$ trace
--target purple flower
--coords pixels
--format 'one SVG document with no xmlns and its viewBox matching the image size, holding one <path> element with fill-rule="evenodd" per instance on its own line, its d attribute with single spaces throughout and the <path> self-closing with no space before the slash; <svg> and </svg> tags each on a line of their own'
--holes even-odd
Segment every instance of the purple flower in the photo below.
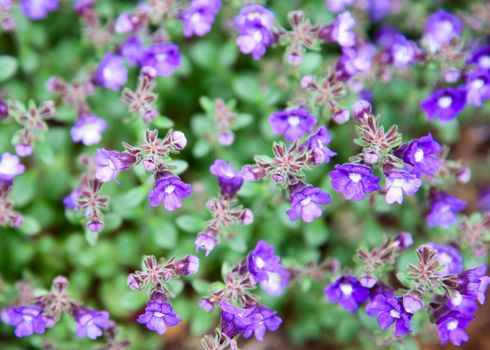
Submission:
<svg viewBox="0 0 490 350">
<path fill-rule="evenodd" d="M 329 163 L 332 157 L 338 154 L 330 150 L 327 146 L 331 141 L 331 136 L 327 129 L 323 125 L 317 129 L 317 131 L 313 134 L 301 145 L 300 150 L 301 151 L 306 148 L 312 152 L 313 160 L 313 164 L 316 165 L 323 163 Z"/>
<path fill-rule="evenodd" d="M 254 307 L 254 314 L 256 318 L 255 322 L 252 322 L 250 326 L 247 327 L 243 334 L 244 338 L 250 338 L 253 334 L 258 341 L 263 341 L 266 331 L 274 332 L 277 331 L 282 322 L 282 319 L 276 315 L 277 313 L 273 311 L 262 305 L 259 304 Z"/>
<path fill-rule="evenodd" d="M 176 268 L 176 273 L 180 275 L 185 276 L 196 273 L 199 269 L 199 259 L 195 256 L 191 255 L 187 255 L 184 259 L 180 260 L 175 264 Z"/>
<path fill-rule="evenodd" d="M 136 158 L 132 155 L 128 153 L 124 153 L 113 151 L 109 151 L 102 148 L 97 150 L 94 158 L 94 162 L 97 168 L 95 177 L 102 182 L 107 182 L 113 180 L 120 172 L 125 170 L 135 164 Z"/>
<path fill-rule="evenodd" d="M 438 192 L 431 195 L 430 200 L 430 206 L 431 208 L 429 213 L 427 216 L 427 221 L 430 227 L 440 226 L 441 227 L 449 227 L 456 224 L 458 222 L 458 218 L 457 213 L 465 209 L 467 205 L 466 201 L 461 200 L 446 193 Z"/>
<path fill-rule="evenodd" d="M 403 294 L 402 300 L 403 306 L 406 312 L 413 314 L 423 309 L 424 308 L 424 304 L 421 297 L 413 293 L 408 293 L 404 295 Z"/>
<path fill-rule="evenodd" d="M 123 57 L 113 54 L 107 53 L 104 57 L 99 66 L 97 70 L 95 78 L 95 82 L 99 85 L 112 90 L 117 91 L 122 85 L 126 84 L 128 76 L 128 71 L 124 64 Z"/>
<path fill-rule="evenodd" d="M 378 22 L 389 15 L 391 15 L 390 14 L 392 10 L 392 4 L 393 0 L 368 0 L 369 4 L 369 11 L 370 17 L 373 21 Z"/>
<path fill-rule="evenodd" d="M 290 275 L 287 269 L 281 266 L 279 266 L 274 272 L 266 271 L 267 279 L 260 282 L 260 286 L 268 295 L 273 296 L 278 296 L 282 294 L 285 290 L 289 282 Z"/>
<path fill-rule="evenodd" d="M 114 27 L 116 33 L 121 34 L 131 32 L 135 30 L 135 26 L 132 21 L 130 15 L 126 13 L 121 13 L 116 20 Z"/>
<path fill-rule="evenodd" d="M 273 40 L 273 35 L 272 28 L 274 20 L 274 13 L 260 5 L 250 5 L 241 9 L 239 13 L 235 18 L 235 25 L 239 33 L 236 42 L 239 47 L 241 52 L 245 54 L 252 54 L 252 57 L 256 60 L 260 59 L 266 52 L 266 48 L 272 44 Z"/>
<path fill-rule="evenodd" d="M 255 329 L 256 326 L 260 319 L 256 314 L 254 308 L 242 309 L 235 306 L 221 299 L 220 306 L 222 311 L 221 314 L 221 330 L 223 334 L 230 338 L 233 338 L 249 329 Z"/>
<path fill-rule="evenodd" d="M 489 277 L 485 276 L 486 272 L 486 266 L 482 264 L 474 268 L 466 270 L 457 275 L 457 285 L 456 290 L 462 295 L 481 302 L 484 301 L 484 295 L 486 291 L 488 284 L 488 278 Z"/>
<path fill-rule="evenodd" d="M 481 278 L 480 276 L 480 283 L 478 289 L 477 295 L 477 299 L 482 305 L 485 304 L 486 296 L 486 292 L 488 287 L 490 283 L 490 277 L 486 276 L 482 276 Z"/>
<path fill-rule="evenodd" d="M 373 170 L 368 166 L 357 164 L 342 164 L 344 165 L 337 164 L 334 170 L 330 172 L 332 186 L 336 192 L 341 192 L 346 200 L 363 200 L 367 194 L 378 190 L 380 178 L 374 175 L 373 174 Z"/>
<path fill-rule="evenodd" d="M 412 64 L 416 63 L 419 49 L 416 44 L 412 41 L 407 39 L 403 34 L 399 33 L 396 37 L 396 39 L 390 47 L 389 51 L 390 62 L 396 67 L 402 69 Z"/>
<path fill-rule="evenodd" d="M 358 306 L 369 298 L 369 289 L 362 286 L 356 278 L 348 275 L 344 275 L 339 278 L 333 283 L 326 287 L 324 291 L 330 303 L 339 303 L 340 306 L 352 313 L 357 310 Z"/>
<path fill-rule="evenodd" d="M 197 237 L 195 242 L 196 248 L 196 252 L 200 250 L 204 250 L 206 251 L 205 256 L 208 256 L 209 254 L 214 248 L 218 242 L 217 238 L 213 235 L 205 233 L 200 233 Z"/>
<path fill-rule="evenodd" d="M 427 175 L 431 175 L 438 171 L 441 164 L 441 160 L 433 155 L 440 153 L 441 147 L 439 143 L 433 139 L 432 135 L 429 132 L 429 134 L 411 142 L 408 145 L 401 148 L 401 154 L 405 162 L 413 166 L 415 171 L 420 171 Z"/>
<path fill-rule="evenodd" d="M 143 49 L 143 44 L 140 39 L 136 36 L 130 36 L 120 48 L 121 55 L 133 66 L 138 65 L 141 58 L 142 53 Z"/>
<path fill-rule="evenodd" d="M 354 0 L 325 0 L 326 4 L 329 10 L 336 13 L 341 11 L 344 10 L 345 7 L 353 4 L 354 2 Z"/>
<path fill-rule="evenodd" d="M 74 5 L 73 3 L 73 8 L 77 14 L 81 15 L 84 11 L 88 10 L 92 10 L 94 5 L 94 0 L 75 0 Z"/>
<path fill-rule="evenodd" d="M 478 305 L 474 299 L 467 296 L 463 296 L 462 294 L 457 291 L 454 291 L 454 296 L 448 299 L 445 305 L 448 309 L 457 311 L 466 314 L 471 315 L 478 310 Z"/>
<path fill-rule="evenodd" d="M 313 186 L 302 186 L 293 192 L 290 197 L 291 204 L 292 208 L 286 212 L 291 220 L 295 221 L 301 217 L 304 221 L 309 223 L 322 215 L 322 211 L 320 205 L 328 204 L 331 200 L 331 198 L 329 194 Z"/>
<path fill-rule="evenodd" d="M 82 309 L 79 314 L 76 315 L 75 319 L 77 323 L 76 333 L 79 338 L 87 337 L 90 339 L 94 340 L 103 334 L 102 330 L 108 328 L 110 324 L 109 319 L 109 313 L 106 311 L 101 311 L 86 309 Z"/>
<path fill-rule="evenodd" d="M 156 43 L 147 48 L 143 53 L 141 59 L 141 63 L 142 67 L 149 67 L 155 70 L 157 75 L 164 77 L 172 75 L 177 68 L 181 66 L 181 57 L 178 46 L 174 44 L 170 43 Z"/>
<path fill-rule="evenodd" d="M 90 146 L 99 143 L 101 139 L 103 134 L 107 127 L 107 122 L 104 120 L 94 115 L 84 115 L 79 117 L 71 129 L 70 134 L 74 142 L 82 142 L 86 146 Z"/>
<path fill-rule="evenodd" d="M 336 75 L 341 81 L 346 81 L 356 74 L 368 71 L 371 67 L 372 62 L 372 58 L 374 57 L 376 50 L 374 46 L 369 44 L 364 44 L 356 48 L 352 47 L 346 47 L 342 48 L 342 54 L 337 64 L 335 69 Z"/>
<path fill-rule="evenodd" d="M 455 311 L 451 311 L 436 319 L 436 323 L 439 331 L 439 336 L 442 346 L 446 344 L 449 339 L 452 343 L 457 346 L 461 346 L 462 342 L 466 342 L 470 339 L 464 330 L 467 326 L 474 318 L 470 315 L 465 314 Z"/>
<path fill-rule="evenodd" d="M 35 333 L 41 334 L 44 333 L 46 328 L 49 327 L 47 320 L 43 315 L 43 310 L 37 306 L 21 306 L 17 307 L 13 307 L 6 310 L 5 316 L 1 319 L 6 323 L 15 327 L 15 333 L 16 337 L 20 337 L 29 336 Z"/>
<path fill-rule="evenodd" d="M 8 151 L 2 154 L 0 161 L 0 180 L 11 180 L 17 175 L 22 174 L 25 170 L 25 166 L 20 162 L 19 158 L 15 155 L 10 154 Z"/>
<path fill-rule="evenodd" d="M 490 69 L 490 46 L 485 46 L 475 50 L 471 55 L 469 59 L 468 58 L 468 63 L 471 63 L 476 65 L 480 68 L 484 70 L 486 70 Z"/>
<path fill-rule="evenodd" d="M 387 192 L 385 197 L 386 203 L 391 204 L 395 202 L 401 204 L 403 201 L 403 192 L 408 196 L 414 195 L 418 190 L 422 184 L 422 181 L 419 174 L 400 169 L 401 170 L 395 170 L 385 173 L 386 179 L 386 183 L 385 188 Z"/>
<path fill-rule="evenodd" d="M 284 137 L 287 141 L 292 142 L 311 132 L 317 121 L 316 117 L 309 114 L 305 108 L 299 107 L 275 112 L 270 115 L 269 122 L 275 135 L 284 135 Z"/>
<path fill-rule="evenodd" d="M 25 157 L 30 155 L 31 153 L 32 155 L 33 147 L 31 144 L 25 143 L 20 143 L 15 145 L 15 150 L 17 155 L 21 157 Z"/>
<path fill-rule="evenodd" d="M 188 8 L 184 10 L 181 16 L 181 20 L 183 21 L 184 29 L 184 37 L 190 37 L 193 35 L 202 36 L 209 32 L 217 14 L 221 6 L 221 0 L 192 0 Z"/>
<path fill-rule="evenodd" d="M 447 122 L 456 118 L 457 116 L 464 108 L 466 100 L 466 94 L 464 89 L 460 88 L 454 88 L 450 87 L 436 91 L 425 100 L 420 105 L 426 114 L 427 120 L 432 120 L 437 119 L 442 122 Z"/>
<path fill-rule="evenodd" d="M 454 38 L 459 36 L 462 30 L 463 26 L 459 18 L 444 10 L 440 9 L 428 17 L 425 28 L 424 38 L 428 46 L 431 51 L 436 51 L 444 45 L 450 42 Z"/>
<path fill-rule="evenodd" d="M 171 304 L 169 303 L 167 298 L 162 294 L 158 293 L 154 293 L 150 298 L 146 305 L 144 314 L 139 315 L 137 322 L 141 324 L 145 324 L 148 329 L 155 332 L 160 335 L 164 334 L 169 326 L 176 326 L 181 320 L 179 316 L 175 314 Z"/>
<path fill-rule="evenodd" d="M 476 106 L 481 106 L 484 100 L 490 99 L 490 69 L 485 70 L 478 70 L 472 73 L 467 77 L 466 86 L 466 103 Z"/>
<path fill-rule="evenodd" d="M 410 326 L 411 328 L 410 320 L 413 315 L 405 311 L 402 303 L 399 298 L 398 298 L 393 295 L 389 296 L 381 294 L 377 294 L 366 308 L 369 316 L 377 316 L 377 321 L 382 330 L 384 331 L 390 327 L 391 325 L 395 323 L 395 334 L 397 337 L 401 337 L 411 332 Z"/>
<path fill-rule="evenodd" d="M 78 200 L 82 192 L 82 190 L 81 188 L 77 188 L 71 192 L 68 196 L 63 199 L 63 203 L 65 207 L 72 210 L 76 208 L 78 204 Z"/>
<path fill-rule="evenodd" d="M 181 198 L 189 197 L 191 194 L 192 185 L 184 183 L 179 177 L 168 173 L 157 174 L 153 189 L 148 196 L 151 205 L 155 207 L 160 205 L 163 202 L 165 209 L 169 211 L 172 211 L 182 206 Z"/>
<path fill-rule="evenodd" d="M 232 197 L 238 192 L 241 187 L 243 183 L 243 178 L 239 171 L 233 168 L 230 162 L 226 162 L 222 160 L 217 159 L 210 168 L 212 174 L 218 177 L 218 182 L 221 189 L 221 194 L 226 197 Z"/>
<path fill-rule="evenodd" d="M 274 272 L 278 270 L 281 266 L 280 261 L 280 257 L 274 254 L 275 251 L 274 246 L 268 244 L 264 241 L 260 240 L 257 244 L 253 251 L 249 254 L 248 259 L 248 267 L 250 272 L 258 282 L 260 282 L 268 279 L 268 272 Z"/>
<path fill-rule="evenodd" d="M 59 0 L 20 0 L 20 6 L 23 14 L 27 17 L 32 20 L 39 20 L 45 18 L 49 13 L 57 10 L 59 6 Z"/>
<path fill-rule="evenodd" d="M 340 46 L 345 47 L 349 47 L 354 46 L 355 42 L 355 34 L 352 29 L 356 22 L 352 16 L 350 12 L 346 11 L 338 15 L 336 19 L 332 23 L 325 27 L 320 30 L 319 35 L 320 38 L 328 42 L 337 42 Z"/>
<path fill-rule="evenodd" d="M 430 242 L 425 245 L 433 249 L 437 252 L 436 258 L 439 262 L 443 269 L 436 274 L 439 276 L 446 276 L 452 274 L 460 274 L 463 270 L 463 260 L 460 253 L 458 249 L 450 245 L 438 245 L 434 243 Z"/>
</svg>

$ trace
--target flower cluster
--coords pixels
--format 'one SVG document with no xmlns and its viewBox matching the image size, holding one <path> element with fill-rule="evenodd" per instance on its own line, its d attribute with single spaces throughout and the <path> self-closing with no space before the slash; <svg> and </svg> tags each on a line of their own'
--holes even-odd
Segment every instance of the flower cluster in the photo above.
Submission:
<svg viewBox="0 0 490 350">
<path fill-rule="evenodd" d="M 171 327 L 177 325 L 181 320 L 179 316 L 175 313 L 169 299 L 173 294 L 167 282 L 180 277 L 194 274 L 199 270 L 199 259 L 194 256 L 190 255 L 180 260 L 174 257 L 168 260 L 162 259 L 158 262 L 154 256 L 149 256 L 144 259 L 145 270 L 132 273 L 128 276 L 128 285 L 132 290 L 140 291 L 149 286 L 151 287 L 148 300 L 143 314 L 139 315 L 137 322 L 146 326 L 149 330 L 161 335 L 167 331 L 167 327 Z"/>
<path fill-rule="evenodd" d="M 249 338 L 253 336 L 259 341 L 263 341 L 266 331 L 275 332 L 283 321 L 276 313 L 260 303 L 258 297 L 252 293 L 258 284 L 269 294 L 274 296 L 282 294 L 288 284 L 290 274 L 286 268 L 282 266 L 279 256 L 275 255 L 274 247 L 263 241 L 259 241 L 254 249 L 247 258 L 235 265 L 226 275 L 223 283 L 217 284 L 211 291 L 211 296 L 203 297 L 200 302 L 201 308 L 208 312 L 219 306 L 221 310 L 221 318 L 220 327 L 216 329 L 215 337 L 209 335 L 202 338 L 202 344 L 205 350 L 220 348 L 235 348 L 238 336 Z"/>
<path fill-rule="evenodd" d="M 47 329 L 52 328 L 60 319 L 63 313 L 68 313 L 76 323 L 75 333 L 79 338 L 88 338 L 94 340 L 114 329 L 116 325 L 110 319 L 110 314 L 106 311 L 98 311 L 85 307 L 77 301 L 72 299 L 68 292 L 68 280 L 62 276 L 58 276 L 53 281 L 51 291 L 39 296 L 32 295 L 32 287 L 28 292 L 24 291 L 19 298 L 15 301 L 13 305 L 1 311 L 2 322 L 15 327 L 15 336 L 20 337 L 32 336 L 35 333 L 40 334 L 45 333 Z"/>
</svg>

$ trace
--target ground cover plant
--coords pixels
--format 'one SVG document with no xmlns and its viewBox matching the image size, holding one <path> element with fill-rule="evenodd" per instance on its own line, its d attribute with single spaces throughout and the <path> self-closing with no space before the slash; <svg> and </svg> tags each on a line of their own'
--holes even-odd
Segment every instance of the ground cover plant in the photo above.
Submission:
<svg viewBox="0 0 490 350">
<path fill-rule="evenodd" d="M 333 0 L 148 0 L 144 1 L 88 0 L 0 0 L 0 349 L 429 349 L 444 348 L 489 349 L 489 321 L 484 304 L 490 278 L 487 274 L 490 215 L 490 5 L 487 1 Z"/>
</svg>

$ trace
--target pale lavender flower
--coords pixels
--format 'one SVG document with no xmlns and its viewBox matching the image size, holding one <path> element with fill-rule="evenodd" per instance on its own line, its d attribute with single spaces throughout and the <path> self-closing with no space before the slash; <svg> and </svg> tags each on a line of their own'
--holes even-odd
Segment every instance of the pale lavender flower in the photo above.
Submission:
<svg viewBox="0 0 490 350">
<path fill-rule="evenodd" d="M 81 115 L 77 120 L 71 129 L 70 132 L 71 137 L 74 142 L 82 142 L 86 146 L 90 146 L 99 143 L 101 139 L 103 134 L 107 127 L 107 122 L 104 120 L 94 115 Z"/>
<path fill-rule="evenodd" d="M 340 46 L 345 47 L 349 47 L 354 46 L 355 42 L 355 34 L 352 30 L 356 22 L 352 16 L 350 12 L 346 11 L 338 15 L 335 21 L 320 30 L 319 35 L 320 38 L 328 42 L 337 42 Z"/>
<path fill-rule="evenodd" d="M 376 52 L 376 50 L 374 46 L 370 44 L 364 44 L 356 48 L 352 47 L 346 47 L 342 48 L 342 54 L 336 66 L 335 71 L 337 78 L 343 81 L 346 81 L 356 74 L 366 72 L 371 68 L 372 60 Z"/>
<path fill-rule="evenodd" d="M 332 186 L 335 191 L 342 193 L 345 199 L 350 200 L 363 200 L 367 194 L 378 190 L 380 178 L 374 175 L 372 169 L 366 165 L 356 164 L 342 164 L 344 165 L 337 164 L 334 170 L 330 172 Z"/>
<path fill-rule="evenodd" d="M 428 17 L 425 28 L 424 38 L 429 48 L 432 52 L 436 51 L 449 42 L 454 38 L 458 37 L 463 29 L 463 25 L 459 19 L 459 18 L 444 10 L 440 9 Z"/>
<path fill-rule="evenodd" d="M 485 100 L 490 99 L 490 69 L 485 70 L 478 70 L 472 73 L 467 77 L 466 84 L 466 103 L 476 106 L 481 106 Z"/>
<path fill-rule="evenodd" d="M 220 9 L 221 5 L 221 0 L 192 0 L 189 6 L 185 9 L 181 15 L 181 19 L 184 26 L 184 37 L 190 37 L 193 35 L 202 36 L 209 32 L 215 19 L 216 15 Z"/>
<path fill-rule="evenodd" d="M 135 30 L 135 26 L 132 21 L 130 15 L 126 13 L 121 13 L 116 20 L 114 27 L 115 32 L 120 34 L 127 33 L 131 32 Z"/>
<path fill-rule="evenodd" d="M 32 335 L 34 333 L 42 334 L 49 326 L 47 319 L 43 315 L 43 310 L 37 306 L 21 306 L 17 307 L 12 307 L 7 310 L 4 317 L 1 319 L 6 323 L 15 327 L 15 333 L 16 337 L 23 337 Z"/>
<path fill-rule="evenodd" d="M 171 43 L 156 43 L 145 49 L 140 60 L 141 65 L 143 68 L 148 67 L 154 70 L 160 76 L 164 77 L 172 75 L 177 68 L 182 65 L 181 57 L 178 46 Z"/>
<path fill-rule="evenodd" d="M 216 176 L 217 176 L 219 185 L 221 189 L 221 195 L 228 197 L 232 197 L 238 192 L 241 187 L 243 183 L 243 178 L 239 171 L 234 168 L 233 167 L 230 162 L 226 162 L 217 158 L 213 164 L 210 169 L 211 173 Z"/>
<path fill-rule="evenodd" d="M 393 170 L 385 174 L 386 178 L 386 183 L 385 187 L 386 193 L 386 198 L 385 196 L 386 203 L 391 204 L 396 202 L 400 204 L 403 202 L 403 192 L 408 196 L 414 195 L 418 190 L 422 184 L 422 181 L 419 174 L 410 172 L 406 170 L 398 169 L 400 170 Z"/>
<path fill-rule="evenodd" d="M 267 279 L 263 280 L 259 283 L 260 287 L 270 296 L 277 296 L 282 295 L 289 283 L 290 274 L 286 268 L 281 266 L 273 272 L 267 271 Z"/>
<path fill-rule="evenodd" d="M 76 333 L 79 338 L 87 337 L 90 339 L 94 340 L 99 337 L 103 334 L 103 330 L 109 328 L 110 323 L 109 318 L 109 313 L 106 311 L 100 311 L 87 309 L 83 309 L 76 315 L 75 319 L 77 323 Z"/>
<path fill-rule="evenodd" d="M 318 119 L 309 113 L 305 108 L 299 107 L 275 112 L 270 115 L 269 122 L 275 135 L 284 135 L 284 137 L 287 141 L 292 142 L 311 132 Z"/>
<path fill-rule="evenodd" d="M 25 170 L 25 166 L 20 162 L 19 158 L 15 155 L 10 154 L 8 151 L 2 154 L 0 161 L 0 180 L 12 180 L 16 176 L 23 173 Z"/>
<path fill-rule="evenodd" d="M 354 2 L 354 0 L 325 0 L 326 4 L 329 10 L 336 13 L 339 12 L 343 11 L 345 7 L 352 5 Z"/>
<path fill-rule="evenodd" d="M 95 82 L 99 85 L 117 92 L 122 85 L 126 84 L 128 77 L 128 71 L 124 64 L 123 58 L 120 56 L 111 53 L 107 53 L 99 65 L 95 78 Z"/>
<path fill-rule="evenodd" d="M 218 242 L 217 238 L 213 235 L 203 232 L 198 235 L 195 242 L 196 247 L 196 251 L 202 250 L 206 251 L 205 256 L 208 256 L 209 254 L 214 248 Z"/>
<path fill-rule="evenodd" d="M 49 13 L 57 10 L 59 6 L 59 0 L 20 0 L 20 6 L 23 14 L 27 17 L 32 20 L 39 20 L 45 18 Z"/>
<path fill-rule="evenodd" d="M 135 164 L 136 158 L 132 155 L 128 153 L 122 153 L 114 151 L 110 151 L 103 149 L 97 149 L 96 154 L 94 158 L 94 162 L 97 168 L 95 177 L 102 182 L 107 182 L 113 180 L 120 172 L 125 170 Z"/>
<path fill-rule="evenodd" d="M 457 224 L 458 220 L 458 213 L 466 208 L 467 202 L 459 199 L 450 195 L 442 192 L 438 192 L 434 193 L 430 196 L 430 211 L 427 217 L 427 221 L 430 227 L 440 226 L 441 227 L 449 227 Z"/>
</svg>

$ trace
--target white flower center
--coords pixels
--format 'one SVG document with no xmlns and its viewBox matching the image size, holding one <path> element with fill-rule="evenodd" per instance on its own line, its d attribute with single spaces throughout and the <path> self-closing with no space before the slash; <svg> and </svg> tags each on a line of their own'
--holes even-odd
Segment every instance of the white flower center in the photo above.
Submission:
<svg viewBox="0 0 490 350">
<path fill-rule="evenodd" d="M 304 206 L 308 205 L 311 201 L 311 199 L 312 198 L 308 197 L 306 198 L 301 201 L 301 205 Z"/>
<path fill-rule="evenodd" d="M 441 23 L 441 31 L 448 33 L 452 31 L 453 31 L 453 26 L 451 22 L 449 21 L 445 21 Z"/>
<path fill-rule="evenodd" d="M 194 13 L 191 17 L 190 21 L 194 24 L 198 23 L 200 21 L 201 17 L 202 16 L 198 13 Z"/>
<path fill-rule="evenodd" d="M 265 266 L 265 263 L 263 259 L 259 257 L 256 257 L 255 261 L 257 266 L 257 267 L 262 268 Z"/>
<path fill-rule="evenodd" d="M 350 296 L 352 294 L 353 290 L 352 286 L 350 284 L 346 283 L 341 283 L 340 285 L 340 289 L 343 295 L 344 294 L 346 296 Z"/>
<path fill-rule="evenodd" d="M 292 116 L 288 118 L 288 124 L 291 126 L 296 126 L 300 123 L 300 119 L 299 118 L 295 116 Z"/>
<path fill-rule="evenodd" d="M 415 153 L 414 158 L 416 162 L 421 162 L 424 158 L 424 152 L 423 150 L 419 148 Z"/>
<path fill-rule="evenodd" d="M 160 312 L 156 312 L 155 311 L 154 316 L 160 318 L 164 316 L 164 314 Z"/>
<path fill-rule="evenodd" d="M 483 56 L 479 58 L 478 62 L 481 67 L 486 68 L 490 68 L 490 56 Z"/>
<path fill-rule="evenodd" d="M 441 253 L 439 254 L 438 255 L 438 260 L 443 264 L 448 264 L 452 262 L 453 260 L 451 256 L 446 253 Z"/>
<path fill-rule="evenodd" d="M 167 60 L 167 54 L 165 53 L 160 53 L 156 55 L 156 60 L 159 62 L 163 62 Z"/>
<path fill-rule="evenodd" d="M 23 315 L 23 319 L 28 322 L 31 322 L 33 318 L 32 316 L 28 315 Z"/>
<path fill-rule="evenodd" d="M 170 185 L 165 188 L 165 193 L 169 194 L 174 192 L 175 188 L 175 186 L 174 185 Z"/>
<path fill-rule="evenodd" d="M 397 311 L 393 309 L 393 310 L 390 311 L 390 316 L 394 318 L 399 319 L 400 317 L 400 313 Z"/>
<path fill-rule="evenodd" d="M 447 329 L 451 331 L 457 328 L 458 326 L 458 321 L 456 320 L 451 320 L 447 325 Z"/>
<path fill-rule="evenodd" d="M 471 88 L 476 90 L 479 89 L 485 85 L 485 82 L 481 79 L 478 79 L 474 80 L 471 84 Z"/>
<path fill-rule="evenodd" d="M 258 30 L 254 32 L 253 37 L 254 41 L 258 43 L 262 41 L 263 37 L 262 33 Z"/>
<path fill-rule="evenodd" d="M 439 107 L 444 109 L 450 107 L 452 103 L 452 98 L 448 96 L 444 96 L 438 99 L 438 105 Z"/>
<path fill-rule="evenodd" d="M 393 182 L 393 186 L 396 187 L 402 187 L 405 181 L 404 179 L 395 179 Z"/>
<path fill-rule="evenodd" d="M 357 173 L 353 173 L 349 174 L 349 177 L 352 182 L 357 183 L 362 179 L 361 175 Z"/>
<path fill-rule="evenodd" d="M 440 213 L 445 213 L 450 211 L 451 210 L 451 206 L 447 205 L 443 205 L 440 210 L 442 212 Z"/>
<path fill-rule="evenodd" d="M 452 304 L 455 306 L 459 306 L 462 302 L 462 295 L 458 292 L 456 292 L 456 294 L 451 300 Z"/>
</svg>

